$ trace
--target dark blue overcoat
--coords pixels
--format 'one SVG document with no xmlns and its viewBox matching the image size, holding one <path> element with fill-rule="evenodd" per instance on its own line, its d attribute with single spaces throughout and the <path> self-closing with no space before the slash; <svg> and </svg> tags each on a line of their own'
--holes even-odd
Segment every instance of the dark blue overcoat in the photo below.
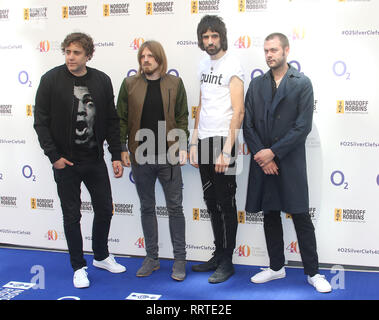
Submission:
<svg viewBox="0 0 379 320">
<path fill-rule="evenodd" d="M 273 99 L 270 72 L 255 78 L 251 82 L 245 98 L 245 114 L 243 128 L 244 138 L 251 152 L 251 156 L 246 206 L 246 211 L 251 212 L 278 210 L 292 214 L 308 212 L 309 208 L 308 188 L 306 166 L 305 141 L 312 127 L 312 122 L 314 103 L 313 90 L 311 82 L 308 77 L 300 73 L 294 68 L 290 66 L 286 74 L 283 78 Z M 279 175 L 265 175 L 263 171 L 253 159 L 253 155 L 264 148 L 271 148 L 275 155 L 274 160 L 279 168 Z"/>
</svg>

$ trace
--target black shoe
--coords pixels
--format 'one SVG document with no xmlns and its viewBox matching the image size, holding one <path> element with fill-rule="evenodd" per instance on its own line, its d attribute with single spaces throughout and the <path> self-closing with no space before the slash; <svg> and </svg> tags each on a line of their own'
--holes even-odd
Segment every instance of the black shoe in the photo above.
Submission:
<svg viewBox="0 0 379 320">
<path fill-rule="evenodd" d="M 223 282 L 230 278 L 235 272 L 233 264 L 230 260 L 223 260 L 217 268 L 215 272 L 209 277 L 208 282 L 214 284 Z"/>
<path fill-rule="evenodd" d="M 218 260 L 215 255 L 209 261 L 196 265 L 192 265 L 192 271 L 196 272 L 200 272 L 215 271 L 217 268 L 219 264 Z"/>
</svg>

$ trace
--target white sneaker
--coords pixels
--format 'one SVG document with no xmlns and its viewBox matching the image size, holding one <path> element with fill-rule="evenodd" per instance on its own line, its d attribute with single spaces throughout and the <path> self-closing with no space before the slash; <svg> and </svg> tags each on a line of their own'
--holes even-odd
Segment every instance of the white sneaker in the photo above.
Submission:
<svg viewBox="0 0 379 320">
<path fill-rule="evenodd" d="M 99 261 L 94 259 L 93 261 L 93 265 L 96 267 L 104 269 L 109 271 L 113 273 L 121 273 L 126 271 L 126 268 L 120 264 L 115 261 L 114 256 L 110 254 L 106 259 Z"/>
<path fill-rule="evenodd" d="M 308 283 L 315 287 L 316 290 L 321 293 L 327 293 L 332 291 L 331 285 L 329 283 L 325 278 L 325 276 L 318 274 L 316 274 L 316 275 L 312 277 L 308 276 Z"/>
<path fill-rule="evenodd" d="M 272 269 L 268 268 L 261 268 L 262 271 L 258 273 L 251 278 L 251 282 L 256 283 L 264 283 L 272 280 L 284 278 L 286 275 L 285 268 L 283 267 L 278 271 L 273 271 Z"/>
<path fill-rule="evenodd" d="M 87 276 L 88 274 L 85 270 L 89 267 L 83 267 L 83 268 L 76 270 L 74 273 L 73 281 L 74 287 L 79 288 L 85 288 L 89 287 L 90 283 Z"/>
</svg>

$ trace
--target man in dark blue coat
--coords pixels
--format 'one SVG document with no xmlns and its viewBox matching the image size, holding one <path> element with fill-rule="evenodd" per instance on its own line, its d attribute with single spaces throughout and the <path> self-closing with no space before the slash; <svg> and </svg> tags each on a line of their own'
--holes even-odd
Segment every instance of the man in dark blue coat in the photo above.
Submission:
<svg viewBox="0 0 379 320">
<path fill-rule="evenodd" d="M 312 84 L 309 79 L 287 63 L 287 57 L 289 53 L 289 44 L 286 35 L 275 33 L 268 36 L 265 40 L 264 47 L 266 62 L 270 69 L 267 73 L 252 80 L 245 98 L 244 138 L 252 154 L 250 166 L 246 208 L 248 212 L 264 211 L 264 230 L 270 263 L 270 267 L 252 277 L 251 281 L 255 283 L 263 283 L 268 281 L 285 277 L 283 232 L 280 212 L 291 213 L 297 235 L 305 273 L 308 277 L 308 282 L 320 292 L 331 292 L 331 286 L 319 272 L 314 228 L 309 213 L 309 204 L 306 165 L 305 143 L 307 135 L 311 132 L 314 100 Z"/>
</svg>

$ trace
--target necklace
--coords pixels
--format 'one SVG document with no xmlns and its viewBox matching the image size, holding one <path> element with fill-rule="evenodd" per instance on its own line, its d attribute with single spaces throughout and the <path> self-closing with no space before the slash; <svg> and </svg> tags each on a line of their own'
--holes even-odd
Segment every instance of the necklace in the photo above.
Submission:
<svg viewBox="0 0 379 320">
<path fill-rule="evenodd" d="M 211 74 L 217 65 L 219 61 L 219 59 L 217 60 L 211 60 L 211 68 L 210 66 Z"/>
</svg>

